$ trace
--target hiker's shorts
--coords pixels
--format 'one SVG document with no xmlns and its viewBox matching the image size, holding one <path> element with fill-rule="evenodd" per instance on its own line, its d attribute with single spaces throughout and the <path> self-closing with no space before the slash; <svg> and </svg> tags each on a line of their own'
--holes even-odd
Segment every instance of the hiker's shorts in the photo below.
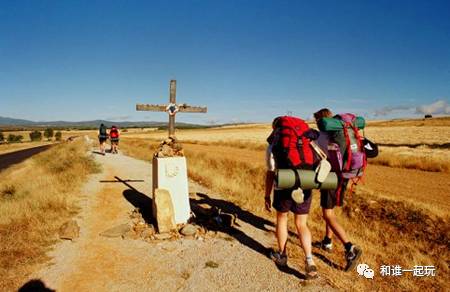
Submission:
<svg viewBox="0 0 450 292">
<path fill-rule="evenodd" d="M 311 190 L 304 190 L 304 202 L 299 204 L 294 201 L 291 196 L 294 189 L 284 189 L 282 190 L 274 190 L 274 199 L 273 204 L 273 208 L 279 212 L 286 212 L 290 211 L 296 214 L 308 214 L 310 209 L 312 198 L 312 194 Z"/>
<path fill-rule="evenodd" d="M 333 190 L 322 190 L 320 191 L 321 195 L 320 203 L 322 208 L 327 209 L 332 209 L 336 206 L 343 206 L 344 196 L 348 183 L 348 179 L 344 179 L 346 180 L 341 181 L 342 186 L 340 192 L 339 197 L 338 199 L 337 189 Z"/>
<path fill-rule="evenodd" d="M 110 138 L 111 142 L 117 144 L 119 143 L 119 138 Z"/>
<path fill-rule="evenodd" d="M 101 144 L 105 142 L 106 142 L 107 138 L 105 138 L 99 137 L 99 143 Z"/>
</svg>

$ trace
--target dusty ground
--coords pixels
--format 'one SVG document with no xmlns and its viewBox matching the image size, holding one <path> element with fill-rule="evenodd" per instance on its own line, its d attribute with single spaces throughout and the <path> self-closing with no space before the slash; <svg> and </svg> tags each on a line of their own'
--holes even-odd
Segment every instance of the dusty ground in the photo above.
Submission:
<svg viewBox="0 0 450 292">
<path fill-rule="evenodd" d="M 95 159 L 103 166 L 103 172 L 93 176 L 84 188 L 80 204 L 82 211 L 76 218 L 81 228 L 80 237 L 73 242 L 67 241 L 59 243 L 51 253 L 52 262 L 35 273 L 30 279 L 40 279 L 47 287 L 61 291 L 211 291 L 219 290 L 224 291 L 282 291 L 302 289 L 314 291 L 333 289 L 322 278 L 311 282 L 303 280 L 303 263 L 289 262 L 290 267 L 284 271 L 280 271 L 267 257 L 267 251 L 274 245 L 273 228 L 270 222 L 241 210 L 238 214 L 238 227 L 228 234 L 219 232 L 216 237 L 201 240 L 189 239 L 153 242 L 149 243 L 141 240 L 100 237 L 99 233 L 117 225 L 130 222 L 129 213 L 137 206 L 150 205 L 151 183 L 151 167 L 149 163 L 121 155 L 107 155 L 106 157 L 95 155 Z M 191 183 L 191 192 L 207 194 L 209 202 L 218 202 L 226 205 L 230 203 L 200 187 Z M 99 180 L 114 180 L 114 175 L 124 179 L 144 180 L 144 182 L 132 182 L 133 190 L 120 182 L 103 183 Z M 217 267 L 209 267 L 205 264 L 209 261 L 217 263 Z M 192 199 L 198 199 L 193 194 Z"/>
</svg>

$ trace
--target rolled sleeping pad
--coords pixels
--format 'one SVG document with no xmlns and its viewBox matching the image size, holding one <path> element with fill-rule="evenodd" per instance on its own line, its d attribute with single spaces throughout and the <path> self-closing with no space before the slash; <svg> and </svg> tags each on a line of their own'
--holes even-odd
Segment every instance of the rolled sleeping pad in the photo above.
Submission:
<svg viewBox="0 0 450 292">
<path fill-rule="evenodd" d="M 297 172 L 299 176 L 300 185 L 299 187 L 304 190 L 316 189 L 329 190 L 333 190 L 337 188 L 338 182 L 338 178 L 335 172 L 330 172 L 322 184 L 315 181 L 316 175 L 315 170 L 291 169 L 279 169 L 276 173 L 275 181 L 276 185 L 279 189 L 288 189 L 296 187 L 296 177 L 295 172 Z"/>
<path fill-rule="evenodd" d="M 318 126 L 321 131 L 338 131 L 343 129 L 342 120 L 335 118 L 323 118 L 318 121 Z M 364 129 L 365 125 L 365 119 L 362 117 L 358 116 L 355 120 L 355 124 L 358 129 Z"/>
</svg>

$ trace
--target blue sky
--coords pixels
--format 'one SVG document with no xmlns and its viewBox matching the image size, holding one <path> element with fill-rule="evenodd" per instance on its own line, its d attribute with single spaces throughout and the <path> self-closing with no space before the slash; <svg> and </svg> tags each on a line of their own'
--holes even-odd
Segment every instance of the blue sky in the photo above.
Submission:
<svg viewBox="0 0 450 292">
<path fill-rule="evenodd" d="M 336 112 L 351 111 L 372 118 L 419 117 L 425 112 L 450 114 L 450 1 L 114 1 L 14 1 L 0 0 L 0 116 L 38 120 L 70 120 L 74 121 L 94 119 L 131 120 L 167 120 L 166 113 L 135 112 L 135 103 L 167 103 L 169 79 L 175 78 L 178 83 L 178 101 L 196 105 L 208 105 L 209 114 L 179 114 L 176 120 L 195 123 L 268 122 L 274 117 L 289 112 L 307 119 L 317 109 L 328 107 Z"/>
</svg>

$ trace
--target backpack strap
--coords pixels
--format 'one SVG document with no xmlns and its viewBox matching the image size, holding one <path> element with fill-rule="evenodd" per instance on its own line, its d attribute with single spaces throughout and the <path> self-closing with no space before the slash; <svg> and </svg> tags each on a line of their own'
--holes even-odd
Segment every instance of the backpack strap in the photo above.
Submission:
<svg viewBox="0 0 450 292">
<path fill-rule="evenodd" d="M 350 143 L 351 143 L 348 131 L 348 128 L 351 127 L 351 123 L 347 122 L 343 122 L 343 129 L 347 147 L 347 158 L 346 164 L 343 169 L 347 171 L 350 170 L 351 164 L 352 154 L 351 147 Z"/>
</svg>

